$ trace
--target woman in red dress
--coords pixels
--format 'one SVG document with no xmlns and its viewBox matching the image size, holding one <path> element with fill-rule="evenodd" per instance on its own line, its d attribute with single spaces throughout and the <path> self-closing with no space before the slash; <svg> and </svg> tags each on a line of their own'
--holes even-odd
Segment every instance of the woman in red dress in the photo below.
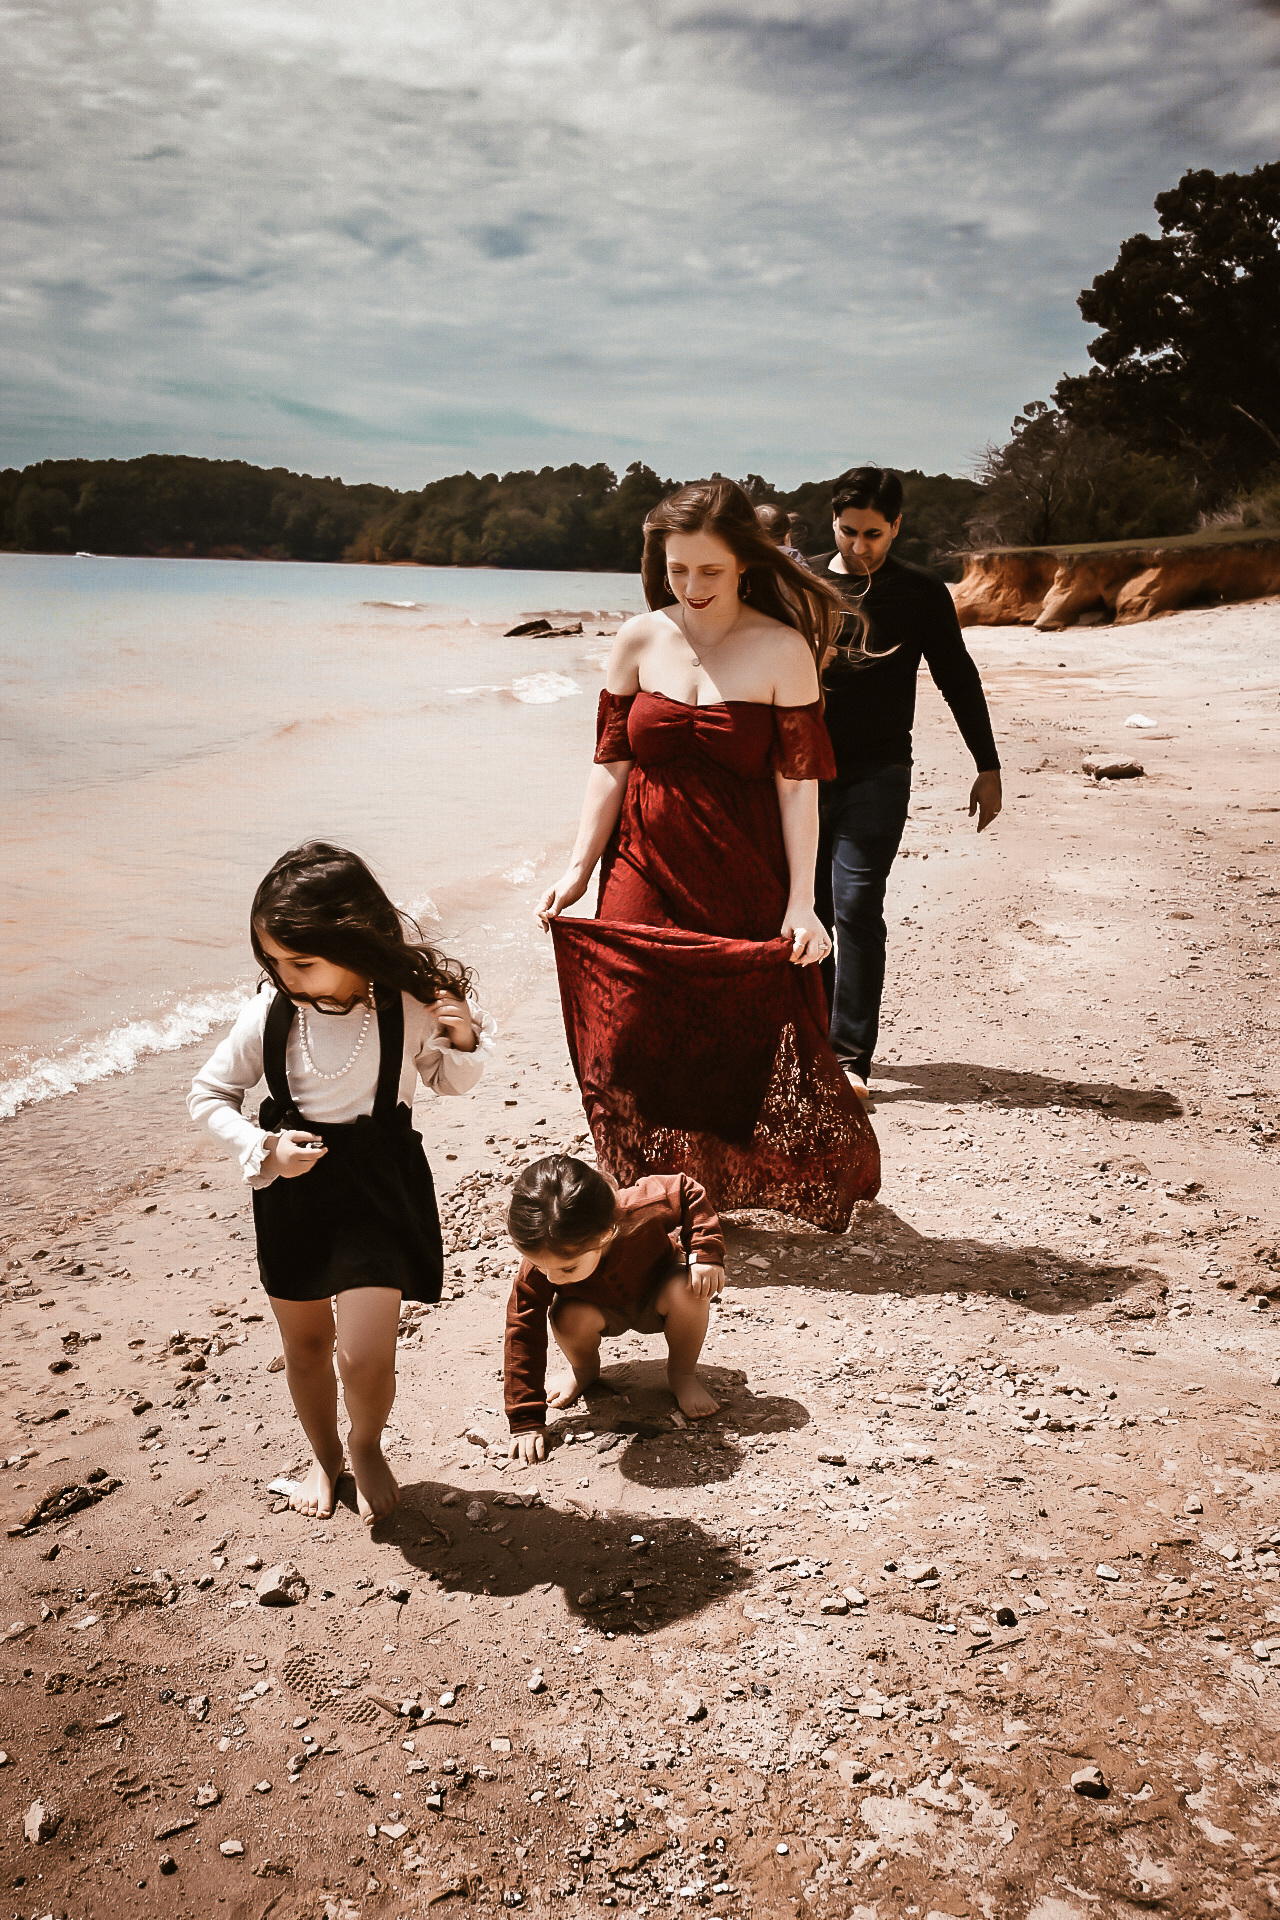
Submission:
<svg viewBox="0 0 1280 1920">
<path fill-rule="evenodd" d="M 874 1134 L 826 1039 L 827 1009 L 817 966 L 830 947 L 813 907 L 819 779 L 834 777 L 834 761 L 822 718 L 818 665 L 838 630 L 843 605 L 827 583 L 794 563 L 764 535 L 748 495 L 731 481 L 718 480 L 679 489 L 646 519 L 643 576 L 650 611 L 625 623 L 616 636 L 600 701 L 597 748 L 570 866 L 539 904 L 542 925 L 552 927 L 569 1047 L 601 1164 L 626 1186 L 651 1173 L 686 1173 L 701 1182 L 717 1208 L 768 1207 L 843 1232 L 854 1202 L 879 1190 L 879 1156 Z M 561 917 L 584 893 L 598 860 L 601 871 L 596 919 Z"/>
</svg>

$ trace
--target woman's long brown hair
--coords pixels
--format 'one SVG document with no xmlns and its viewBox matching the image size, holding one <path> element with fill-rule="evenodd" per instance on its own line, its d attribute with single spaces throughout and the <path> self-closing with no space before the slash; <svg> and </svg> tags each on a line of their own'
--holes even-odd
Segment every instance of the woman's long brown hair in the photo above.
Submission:
<svg viewBox="0 0 1280 1920">
<path fill-rule="evenodd" d="M 647 604 L 652 611 L 674 604 L 677 598 L 666 583 L 666 539 L 671 533 L 710 533 L 725 543 L 745 569 L 740 586 L 741 595 L 755 610 L 800 633 L 812 655 L 818 675 L 819 700 L 822 696 L 821 668 L 827 651 L 836 644 L 846 609 L 838 589 L 790 559 L 765 533 L 749 495 L 733 481 L 720 478 L 681 487 L 652 509 L 645 521 L 642 577 Z"/>
</svg>

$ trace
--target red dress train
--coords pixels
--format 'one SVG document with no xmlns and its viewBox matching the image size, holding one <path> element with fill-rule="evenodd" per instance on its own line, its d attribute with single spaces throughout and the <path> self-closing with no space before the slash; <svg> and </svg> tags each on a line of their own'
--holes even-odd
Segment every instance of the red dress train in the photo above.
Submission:
<svg viewBox="0 0 1280 1920">
<path fill-rule="evenodd" d="M 697 707 L 645 692 L 624 697 L 603 693 L 600 700 L 596 762 L 633 761 L 618 829 L 603 859 L 596 919 L 557 918 L 552 925 L 568 1043 L 600 1162 L 625 1187 L 652 1173 L 686 1173 L 700 1182 L 718 1208 L 766 1207 L 842 1232 L 856 1200 L 875 1196 L 881 1180 L 876 1138 L 827 1041 L 827 1008 L 818 969 L 790 964 L 790 942 L 778 936 L 790 889 L 774 773 L 794 779 L 834 778 L 834 763 L 819 705 L 788 709 L 738 701 Z"/>
</svg>

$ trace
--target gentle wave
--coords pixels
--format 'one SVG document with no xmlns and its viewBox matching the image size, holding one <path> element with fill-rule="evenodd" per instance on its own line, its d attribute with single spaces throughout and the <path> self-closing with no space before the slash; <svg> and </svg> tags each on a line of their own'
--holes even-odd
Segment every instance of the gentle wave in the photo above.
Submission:
<svg viewBox="0 0 1280 1920">
<path fill-rule="evenodd" d="M 567 698 L 581 695 L 582 690 L 575 681 L 563 674 L 548 671 L 515 678 L 511 686 L 511 692 L 518 701 L 527 704 L 550 704 Z"/>
<path fill-rule="evenodd" d="M 228 989 L 177 1004 L 171 1011 L 155 1018 L 129 1022 L 61 1057 L 36 1060 L 26 1071 L 0 1084 L 0 1120 L 12 1119 L 23 1108 L 76 1091 L 80 1086 L 135 1070 L 148 1055 L 179 1050 L 205 1035 L 211 1028 L 232 1022 L 250 996 L 244 989 Z"/>
</svg>

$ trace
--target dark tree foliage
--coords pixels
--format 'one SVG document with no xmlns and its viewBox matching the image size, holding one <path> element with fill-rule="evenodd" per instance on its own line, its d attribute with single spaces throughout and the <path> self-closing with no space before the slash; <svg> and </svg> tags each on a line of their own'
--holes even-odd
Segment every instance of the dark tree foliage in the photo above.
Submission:
<svg viewBox="0 0 1280 1920">
<path fill-rule="evenodd" d="M 1073 424 L 1111 434 L 1136 451 L 1175 460 L 1197 475 L 1202 491 L 1222 494 L 1253 482 L 1280 455 L 1280 161 L 1243 175 L 1193 171 L 1154 202 L 1161 236 L 1138 234 L 1123 242 L 1115 266 L 1098 276 L 1078 300 L 1083 318 L 1103 331 L 1087 350 L 1098 366 L 1087 375 L 1063 378 L 1054 395 Z"/>
<path fill-rule="evenodd" d="M 988 446 L 979 470 L 984 489 L 969 516 L 970 543 L 979 546 L 1069 544 L 1166 536 L 1191 529 L 1196 513 L 1196 486 L 1173 461 L 1133 451 L 1112 436 L 1074 424 L 1065 414 L 1040 401 L 1028 404 L 1014 420 L 1012 437 L 1003 447 Z"/>
<path fill-rule="evenodd" d="M 433 482 L 418 493 L 401 495 L 384 513 L 371 517 L 348 557 L 371 560 L 409 560 L 432 565 L 474 565 L 551 570 L 638 571 L 643 540 L 641 527 L 646 513 L 673 485 L 640 463 L 633 463 L 619 481 L 605 464 L 481 476 L 468 473 Z"/>
<path fill-rule="evenodd" d="M 27 551 L 196 556 L 254 555 L 311 560 L 340 560 L 374 512 L 397 497 L 392 489 L 262 469 L 237 461 L 213 461 L 184 456 L 152 455 L 129 461 L 50 460 L 4 476 L 0 492 L 3 546 Z"/>
</svg>

